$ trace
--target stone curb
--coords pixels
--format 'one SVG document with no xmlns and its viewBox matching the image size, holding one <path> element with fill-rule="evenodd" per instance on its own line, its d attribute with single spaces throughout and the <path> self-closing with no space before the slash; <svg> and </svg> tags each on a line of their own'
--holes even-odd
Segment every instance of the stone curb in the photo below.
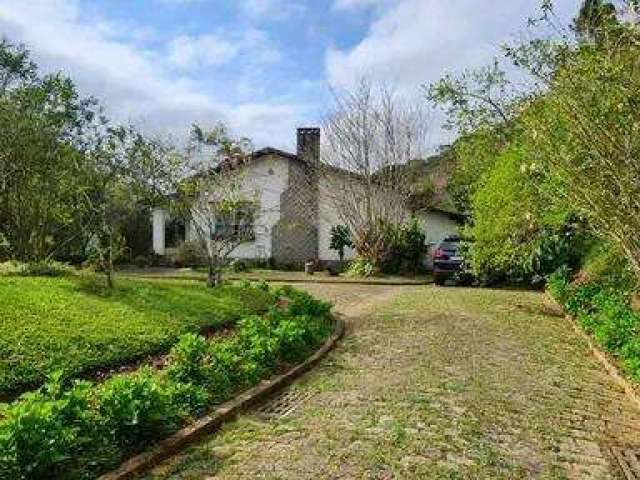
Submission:
<svg viewBox="0 0 640 480">
<path fill-rule="evenodd" d="M 262 382 L 256 386 L 242 393 L 233 399 L 220 405 L 211 414 L 201 418 L 194 423 L 178 431 L 166 439 L 161 441 L 146 451 L 126 461 L 117 469 L 99 477 L 98 480 L 129 480 L 157 465 L 166 459 L 200 438 L 216 431 L 226 422 L 233 420 L 237 414 L 292 382 L 317 364 L 334 348 L 345 333 L 345 323 L 340 317 L 334 315 L 336 322 L 334 332 L 324 345 L 306 360 L 283 374 Z"/>
<path fill-rule="evenodd" d="M 226 276 L 225 279 L 235 281 L 247 280 L 251 282 L 255 282 L 264 281 L 268 283 L 305 284 L 322 284 L 345 285 L 364 285 L 397 286 L 418 286 L 429 285 L 433 283 L 431 280 L 419 281 L 400 281 L 382 280 L 378 281 L 356 280 L 340 280 L 304 278 L 271 278 L 267 277 L 261 278 L 251 278 L 231 276 Z M 200 281 L 205 283 L 206 277 L 191 275 L 193 276 L 186 275 L 182 276 L 178 275 L 168 275 L 164 276 L 158 275 L 143 275 L 121 273 L 120 277 L 150 279 Z"/>
<path fill-rule="evenodd" d="M 591 350 L 593 355 L 620 387 L 623 388 L 629 399 L 640 409 L 640 397 L 635 387 L 625 376 L 617 366 L 615 360 L 608 354 L 599 348 L 590 335 L 584 331 L 576 319 L 570 315 L 565 314 L 565 319 L 568 320 L 574 330 L 587 344 Z M 553 298 L 548 293 L 546 298 L 564 312 L 564 308 Z"/>
<path fill-rule="evenodd" d="M 610 355 L 600 349 L 572 316 L 566 315 L 566 319 L 570 321 L 574 330 L 585 340 L 592 351 L 593 356 L 599 361 L 618 385 L 623 388 L 630 400 L 640 409 L 640 398 L 636 389 L 615 364 L 615 360 L 612 359 Z"/>
</svg>

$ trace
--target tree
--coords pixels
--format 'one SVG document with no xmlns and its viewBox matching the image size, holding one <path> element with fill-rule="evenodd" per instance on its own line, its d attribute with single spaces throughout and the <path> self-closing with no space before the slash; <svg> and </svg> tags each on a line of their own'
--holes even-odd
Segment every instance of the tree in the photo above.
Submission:
<svg viewBox="0 0 640 480">
<path fill-rule="evenodd" d="M 330 248 L 337 251 L 339 256 L 340 262 L 342 265 L 344 258 L 345 248 L 349 248 L 353 247 L 353 243 L 351 239 L 351 235 L 348 228 L 344 225 L 336 225 L 331 228 L 330 237 Z"/>
<path fill-rule="evenodd" d="M 191 156 L 195 158 L 194 174 L 180 184 L 177 201 L 174 205 L 174 211 L 188 219 L 194 241 L 203 257 L 207 259 L 208 273 L 208 286 L 214 287 L 220 284 L 222 278 L 221 271 L 228 258 L 237 247 L 243 243 L 254 239 L 253 222 L 260 209 L 259 200 L 260 192 L 247 183 L 245 165 L 250 158 L 250 141 L 245 138 L 235 139 L 230 136 L 225 126 L 219 123 L 212 130 L 204 130 L 195 124 L 192 131 Z"/>
<path fill-rule="evenodd" d="M 639 109 L 640 69 L 636 60 L 640 52 L 640 44 L 634 27 L 630 27 L 626 40 L 597 46 L 581 46 L 556 73 L 550 90 L 534 104 L 524 119 L 525 125 L 531 134 L 529 140 L 537 161 L 563 180 L 566 188 L 555 191 L 557 199 L 572 205 L 589 220 L 589 224 L 598 235 L 609 239 L 619 246 L 638 275 L 640 275 L 640 241 L 637 234 L 640 229 L 637 212 L 640 208 L 640 191 L 638 183 L 640 176 L 640 122 Z"/>
<path fill-rule="evenodd" d="M 420 106 L 411 104 L 385 87 L 374 88 L 365 78 L 353 89 L 334 93 L 334 104 L 324 123 L 324 133 L 325 143 L 319 168 L 319 182 L 338 213 L 338 220 L 346 226 L 352 234 L 355 251 L 359 258 L 379 268 L 390 247 L 389 231 L 393 227 L 403 224 L 409 214 L 409 201 L 411 194 L 405 166 L 411 159 L 424 158 L 426 138 L 426 124 L 424 114 Z"/>
<path fill-rule="evenodd" d="M 425 87 L 427 98 L 431 103 L 444 109 L 446 113 L 445 127 L 456 130 L 461 133 L 468 133 L 481 128 L 501 126 L 507 126 L 513 117 L 515 104 L 506 74 L 496 58 L 491 65 L 473 70 L 466 70 L 457 76 L 448 74 L 437 81 Z"/>
<path fill-rule="evenodd" d="M 0 130 L 4 133 L 0 138 L 0 233 L 11 246 L 12 256 L 22 260 L 50 259 L 79 239 L 78 226 L 84 220 L 77 207 L 85 187 L 81 182 L 86 171 L 85 149 L 93 139 L 93 133 L 101 128 L 98 105 L 93 99 L 80 97 L 72 81 L 61 75 L 36 76 L 36 65 L 29 58 L 29 52 L 23 47 L 13 45 L 5 40 L 0 43 Z"/>
<path fill-rule="evenodd" d="M 471 199 L 484 180 L 485 173 L 491 170 L 497 157 L 509 144 L 517 129 L 517 115 L 522 96 L 515 92 L 497 58 L 491 65 L 473 70 L 466 70 L 459 75 L 449 74 L 425 88 L 427 100 L 433 105 L 443 109 L 446 114 L 445 127 L 456 131 L 460 135 L 452 147 L 455 166 L 448 188 L 456 208 L 462 211 L 471 211 Z"/>
<path fill-rule="evenodd" d="M 573 27 L 580 38 L 598 41 L 602 39 L 602 35 L 613 25 L 617 23 L 617 11 L 615 6 L 611 1 L 597 0 L 584 0 L 578 15 L 574 21 Z"/>
<path fill-rule="evenodd" d="M 158 139 L 146 138 L 131 126 L 108 127 L 108 129 L 96 147 L 88 155 L 91 161 L 90 168 L 86 173 L 87 188 L 81 209 L 87 212 L 83 230 L 84 234 L 89 240 L 92 256 L 106 276 L 108 288 L 113 288 L 114 263 L 123 255 L 126 243 L 125 233 L 131 220 L 138 216 L 141 209 L 149 214 L 151 206 L 159 206 L 166 202 L 183 170 L 183 159 L 171 144 Z"/>
</svg>

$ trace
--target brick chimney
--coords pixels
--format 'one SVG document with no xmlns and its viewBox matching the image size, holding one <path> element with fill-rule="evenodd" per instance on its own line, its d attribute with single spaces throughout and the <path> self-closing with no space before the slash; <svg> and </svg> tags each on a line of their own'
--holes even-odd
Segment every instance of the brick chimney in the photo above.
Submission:
<svg viewBox="0 0 640 480">
<path fill-rule="evenodd" d="M 320 161 L 320 128 L 314 128 L 298 128 L 297 133 L 297 156 L 308 165 L 317 165 Z"/>
</svg>

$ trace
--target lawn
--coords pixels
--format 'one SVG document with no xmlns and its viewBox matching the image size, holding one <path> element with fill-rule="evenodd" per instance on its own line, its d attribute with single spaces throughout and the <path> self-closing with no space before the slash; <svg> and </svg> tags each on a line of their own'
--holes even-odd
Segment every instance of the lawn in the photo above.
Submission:
<svg viewBox="0 0 640 480">
<path fill-rule="evenodd" d="M 152 354 L 167 351 L 176 341 L 180 334 L 214 328 L 237 319 L 246 314 L 266 310 L 270 296 L 262 290 L 228 286 L 212 292 L 199 282 L 134 279 L 118 279 L 115 289 L 109 296 L 88 288 L 86 282 L 76 278 L 0 277 L 0 397 L 5 400 L 18 393 L 40 385 L 49 373 L 62 369 L 75 377 L 98 369 L 125 364 Z"/>
</svg>

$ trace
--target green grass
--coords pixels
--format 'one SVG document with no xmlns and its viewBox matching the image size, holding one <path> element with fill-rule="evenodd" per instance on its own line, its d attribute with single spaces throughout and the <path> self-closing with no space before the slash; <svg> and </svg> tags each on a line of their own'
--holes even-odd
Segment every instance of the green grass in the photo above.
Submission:
<svg viewBox="0 0 640 480">
<path fill-rule="evenodd" d="M 269 295 L 261 290 L 229 286 L 212 291 L 199 282 L 132 279 L 116 279 L 116 289 L 107 296 L 87 286 L 87 282 L 77 278 L 0 277 L 0 399 L 5 399 L 41 384 L 49 373 L 62 369 L 72 376 L 82 375 L 97 369 L 125 364 L 152 354 L 167 351 L 183 333 L 200 331 L 238 320 L 242 315 L 263 311 L 269 306 Z"/>
</svg>

